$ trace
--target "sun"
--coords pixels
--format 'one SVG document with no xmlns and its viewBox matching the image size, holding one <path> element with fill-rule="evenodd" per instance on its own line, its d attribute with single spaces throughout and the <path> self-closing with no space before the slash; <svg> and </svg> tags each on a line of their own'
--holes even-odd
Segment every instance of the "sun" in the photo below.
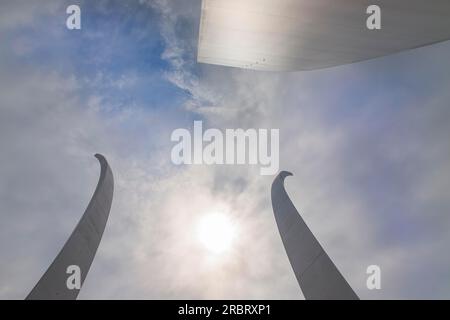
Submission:
<svg viewBox="0 0 450 320">
<path fill-rule="evenodd" d="M 216 254 L 220 254 L 230 250 L 236 235 L 236 228 L 230 220 L 227 215 L 220 213 L 211 213 L 204 216 L 198 221 L 197 232 L 198 239 L 202 245 L 212 253 Z"/>
</svg>

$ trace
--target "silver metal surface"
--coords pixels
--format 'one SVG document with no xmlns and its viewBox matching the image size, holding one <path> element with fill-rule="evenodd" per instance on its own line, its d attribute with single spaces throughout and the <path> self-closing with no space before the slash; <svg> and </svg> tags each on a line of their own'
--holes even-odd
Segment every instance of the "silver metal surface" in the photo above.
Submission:
<svg viewBox="0 0 450 320">
<path fill-rule="evenodd" d="M 26 299 L 33 299 L 44 300 L 51 299 L 72 300 L 77 298 L 80 290 L 76 289 L 68 289 L 66 284 L 67 278 L 71 275 L 66 273 L 68 266 L 75 265 L 79 267 L 81 271 L 81 285 L 83 284 L 96 253 L 106 225 L 112 202 L 114 186 L 114 180 L 112 172 L 105 158 L 99 154 L 95 154 L 96 158 L 99 160 L 101 168 L 100 178 L 93 196 L 85 212 L 74 230 L 62 249 L 42 277 L 29 294 Z"/>
<path fill-rule="evenodd" d="M 221 0 L 203 0 L 199 35 L 198 62 L 261 70 L 284 71 L 317 69 L 351 63 L 382 56 L 450 39 L 450 0 L 444 0 Z M 369 30 L 366 26 L 366 21 L 369 16 L 366 11 L 369 5 L 378 5 L 381 9 L 381 30 Z"/>
<path fill-rule="evenodd" d="M 291 265 L 303 293 L 306 299 L 335 300 L 350 300 L 359 299 L 358 297 L 334 264 L 312 233 L 299 214 L 286 192 L 284 185 L 284 178 L 293 174 L 283 170 L 275 179 L 272 185 L 271 193 L 273 210 L 280 234 Z"/>
</svg>

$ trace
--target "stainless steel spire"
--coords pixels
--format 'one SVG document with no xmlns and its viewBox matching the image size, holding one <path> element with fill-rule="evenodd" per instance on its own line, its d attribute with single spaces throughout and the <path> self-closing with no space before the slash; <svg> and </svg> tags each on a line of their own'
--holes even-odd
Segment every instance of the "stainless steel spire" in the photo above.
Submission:
<svg viewBox="0 0 450 320">
<path fill-rule="evenodd" d="M 445 0 L 298 0 L 203 0 L 199 35 L 198 62 L 261 70 L 279 71 L 308 70 L 323 68 L 356 62 L 386 55 L 450 39 L 450 1 Z M 367 10 L 370 5 L 377 5 L 381 10 L 381 30 L 370 30 L 365 23 L 369 17 Z"/>
<path fill-rule="evenodd" d="M 69 276 L 66 269 L 70 266 L 77 266 L 81 272 L 81 285 L 83 284 L 94 258 L 105 228 L 109 214 L 112 202 L 114 186 L 114 181 L 112 172 L 105 158 L 99 153 L 94 156 L 99 160 L 101 168 L 100 178 L 95 191 L 91 200 L 81 219 L 62 249 L 39 281 L 28 295 L 26 299 L 37 299 L 41 300 L 50 299 L 62 299 L 67 300 L 76 299 L 79 293 L 80 289 L 70 289 L 67 285 L 67 280 Z"/>
<path fill-rule="evenodd" d="M 301 217 L 286 192 L 284 186 L 284 181 L 285 177 L 292 175 L 290 172 L 282 171 L 275 179 L 272 185 L 271 193 L 273 210 L 280 234 L 290 262 L 303 293 L 306 299 L 328 299 L 343 300 L 358 299 L 358 297 L 336 267 Z"/>
</svg>

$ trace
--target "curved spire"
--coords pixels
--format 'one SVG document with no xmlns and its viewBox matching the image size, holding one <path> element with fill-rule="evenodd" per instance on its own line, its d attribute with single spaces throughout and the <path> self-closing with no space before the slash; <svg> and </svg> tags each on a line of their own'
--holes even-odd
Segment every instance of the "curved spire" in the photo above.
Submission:
<svg viewBox="0 0 450 320">
<path fill-rule="evenodd" d="M 291 265 L 293 269 L 298 282 L 306 299 L 340 299 L 345 300 L 358 299 L 358 297 L 336 267 L 299 214 L 286 192 L 284 185 L 284 179 L 288 176 L 292 176 L 292 173 L 282 170 L 273 182 L 271 190 L 272 204 L 275 217 L 282 240 Z"/>
<path fill-rule="evenodd" d="M 42 300 L 51 299 L 58 299 L 71 300 L 76 299 L 79 293 L 80 289 L 68 289 L 67 282 L 71 272 L 67 273 L 69 266 L 75 266 L 79 267 L 81 279 L 81 287 L 84 282 L 95 255 L 103 234 L 106 225 L 110 210 L 113 196 L 114 184 L 114 180 L 112 172 L 105 157 L 97 153 L 95 157 L 99 160 L 101 168 L 100 178 L 94 193 L 82 217 L 62 249 L 42 277 L 29 294 L 26 299 L 38 299 Z"/>
<path fill-rule="evenodd" d="M 357 62 L 427 45 L 450 39 L 450 0 L 348 0 L 344 1 L 330 0 L 203 0 L 199 35 L 198 62 L 258 70 L 279 71 L 312 70 Z M 379 21 L 381 29 L 369 30 L 373 9 L 372 5 L 377 5 L 381 13 Z"/>
</svg>

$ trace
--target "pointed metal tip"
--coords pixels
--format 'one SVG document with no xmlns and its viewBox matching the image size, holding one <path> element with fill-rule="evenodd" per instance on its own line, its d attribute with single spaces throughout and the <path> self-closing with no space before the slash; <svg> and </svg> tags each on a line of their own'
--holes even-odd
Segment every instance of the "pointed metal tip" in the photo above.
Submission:
<svg viewBox="0 0 450 320">
<path fill-rule="evenodd" d="M 94 156 L 97 158 L 100 163 L 102 167 L 104 167 L 108 166 L 108 162 L 104 156 L 102 154 L 96 153 Z"/>
<path fill-rule="evenodd" d="M 105 159 L 105 157 L 101 154 L 97 153 L 94 155 L 98 160 Z"/>
<path fill-rule="evenodd" d="M 287 171 L 281 171 L 278 176 L 279 178 L 283 180 L 287 177 L 289 176 L 293 176 L 293 174 L 291 172 Z"/>
</svg>

